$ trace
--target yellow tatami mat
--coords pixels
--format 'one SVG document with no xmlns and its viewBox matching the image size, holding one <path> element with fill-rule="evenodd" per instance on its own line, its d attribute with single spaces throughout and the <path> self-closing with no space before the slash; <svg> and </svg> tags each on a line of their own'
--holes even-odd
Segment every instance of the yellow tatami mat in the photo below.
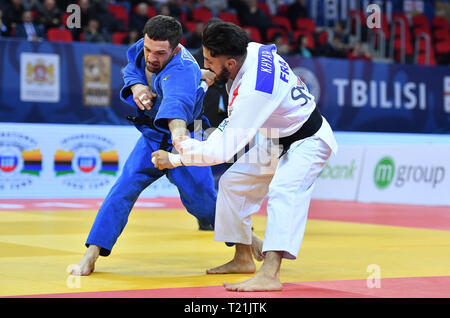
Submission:
<svg viewBox="0 0 450 318">
<path fill-rule="evenodd" d="M 213 232 L 199 231 L 197 223 L 193 216 L 180 209 L 170 210 L 136 210 L 131 213 L 128 224 L 109 257 L 99 257 L 94 274 L 87 277 L 76 278 L 69 275 L 70 266 L 78 263 L 85 251 L 84 243 L 96 214 L 95 210 L 41 211 L 0 211 L 0 296 L 83 292 L 184 287 L 213 286 L 221 285 L 225 281 L 234 282 L 245 280 L 253 275 L 206 275 L 204 270 L 228 262 L 234 254 L 234 248 L 226 247 L 224 243 L 213 241 Z M 284 260 L 282 264 L 281 279 L 283 283 L 296 282 L 366 279 L 371 275 L 369 265 L 375 264 L 382 278 L 430 276 L 450 276 L 450 231 L 424 229 L 309 219 L 299 258 L 294 261 Z M 254 216 L 253 221 L 256 234 L 263 239 L 266 216 Z"/>
</svg>

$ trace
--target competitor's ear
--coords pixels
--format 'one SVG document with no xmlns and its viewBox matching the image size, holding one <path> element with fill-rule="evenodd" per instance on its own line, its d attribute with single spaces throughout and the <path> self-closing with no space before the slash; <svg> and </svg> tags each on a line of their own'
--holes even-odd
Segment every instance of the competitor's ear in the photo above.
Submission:
<svg viewBox="0 0 450 318">
<path fill-rule="evenodd" d="M 174 56 L 178 54 L 180 52 L 181 48 L 182 47 L 178 46 L 174 49 L 174 55 L 173 53 Z"/>
<path fill-rule="evenodd" d="M 225 66 L 230 72 L 230 70 L 234 70 L 237 65 L 237 61 L 233 58 L 230 58 L 225 61 Z"/>
</svg>

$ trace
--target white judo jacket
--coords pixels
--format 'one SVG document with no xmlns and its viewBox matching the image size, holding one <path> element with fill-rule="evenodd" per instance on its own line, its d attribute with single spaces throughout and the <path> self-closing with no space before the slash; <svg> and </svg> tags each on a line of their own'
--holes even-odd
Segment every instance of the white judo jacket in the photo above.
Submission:
<svg viewBox="0 0 450 318">
<path fill-rule="evenodd" d="M 315 99 L 309 92 L 306 86 L 294 73 L 282 57 L 277 54 L 275 45 L 263 45 L 252 42 L 248 45 L 246 59 L 234 80 L 230 80 L 227 84 L 227 90 L 229 95 L 228 116 L 219 126 L 205 141 L 190 139 L 182 142 L 180 155 L 171 155 L 171 162 L 177 166 L 181 164 L 202 166 L 219 164 L 228 161 L 251 141 L 258 132 L 269 138 L 279 138 L 292 135 L 306 122 L 316 106 Z M 323 118 L 322 127 L 314 134 L 320 138 L 336 153 L 337 145 L 328 122 Z"/>
</svg>

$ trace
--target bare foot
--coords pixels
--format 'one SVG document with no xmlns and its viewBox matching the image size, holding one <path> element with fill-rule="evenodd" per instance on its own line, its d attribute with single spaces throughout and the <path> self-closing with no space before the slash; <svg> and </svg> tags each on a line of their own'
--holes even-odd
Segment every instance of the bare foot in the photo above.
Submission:
<svg viewBox="0 0 450 318">
<path fill-rule="evenodd" d="M 72 270 L 71 275 L 78 276 L 87 276 L 91 274 L 94 270 L 95 268 L 95 263 L 99 255 L 100 248 L 94 245 L 90 245 L 85 254 L 83 258 L 78 264 L 76 268 Z"/>
<path fill-rule="evenodd" d="M 237 243 L 235 246 L 236 250 L 233 260 L 223 265 L 210 269 L 205 272 L 208 274 L 219 274 L 242 273 L 255 273 L 256 267 L 252 257 L 251 246 Z"/>
<path fill-rule="evenodd" d="M 234 259 L 229 262 L 223 265 L 213 268 L 206 270 L 207 275 L 208 274 L 221 274 L 242 273 L 254 273 L 256 269 L 256 267 L 253 261 L 249 262 L 239 262 Z"/>
<path fill-rule="evenodd" d="M 263 241 L 257 237 L 253 232 L 252 235 L 252 245 L 251 245 L 253 257 L 259 262 L 263 260 L 264 258 L 262 251 Z"/>
<path fill-rule="evenodd" d="M 264 262 L 258 273 L 253 277 L 245 281 L 238 283 L 230 283 L 224 282 L 223 286 L 229 291 L 280 291 L 283 287 L 279 278 L 280 267 L 283 253 L 279 251 L 269 251 L 266 255 Z"/>
<path fill-rule="evenodd" d="M 224 282 L 223 286 L 226 290 L 231 291 L 247 292 L 264 291 L 281 291 L 283 287 L 278 277 L 270 277 L 259 272 L 253 277 L 245 281 L 238 283 L 230 283 Z"/>
</svg>

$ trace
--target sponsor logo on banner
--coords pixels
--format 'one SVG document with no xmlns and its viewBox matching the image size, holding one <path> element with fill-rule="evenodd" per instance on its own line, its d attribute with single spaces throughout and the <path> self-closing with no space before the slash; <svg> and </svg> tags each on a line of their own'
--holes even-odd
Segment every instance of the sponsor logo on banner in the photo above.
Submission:
<svg viewBox="0 0 450 318">
<path fill-rule="evenodd" d="M 347 164 L 340 164 L 332 165 L 328 162 L 322 171 L 319 176 L 319 178 L 323 179 L 340 180 L 354 180 L 355 178 L 355 171 L 357 167 L 356 166 L 355 160 L 353 160 Z"/>
<path fill-rule="evenodd" d="M 111 57 L 107 55 L 83 55 L 83 104 L 86 106 L 109 106 L 111 103 Z"/>
<path fill-rule="evenodd" d="M 20 94 L 22 101 L 37 102 L 60 102 L 60 60 L 59 55 L 55 54 L 27 53 L 22 53 L 20 57 L 21 68 L 20 73 L 21 82 L 20 83 Z"/>
<path fill-rule="evenodd" d="M 450 113 L 450 76 L 446 76 L 445 78 L 444 76 L 444 111 L 448 113 Z"/>
<path fill-rule="evenodd" d="M 21 133 L 13 132 L 0 132 L 0 191 L 5 190 L 17 190 L 30 185 L 40 176 L 42 169 L 42 156 L 39 148 L 37 150 L 37 142 L 32 138 Z"/>
<path fill-rule="evenodd" d="M 402 187 L 409 183 L 421 183 L 426 184 L 433 188 L 440 184 L 444 179 L 446 171 L 444 166 L 434 165 L 422 165 L 402 164 L 397 167 L 391 157 L 384 157 L 379 161 L 375 167 L 374 176 L 374 180 L 375 184 L 378 189 L 386 189 L 392 184 L 396 187 Z"/>
<path fill-rule="evenodd" d="M 302 82 L 306 84 L 309 93 L 315 97 L 315 101 L 318 105 L 320 99 L 321 91 L 319 81 L 313 72 L 312 72 L 306 68 L 302 67 L 297 67 L 293 69 L 293 72 L 299 77 Z"/>
<path fill-rule="evenodd" d="M 409 204 L 442 205 L 450 205 L 450 198 L 448 190 L 450 186 L 450 179 L 448 175 L 450 168 L 450 148 L 444 144 L 421 145 L 414 144 L 410 146 L 405 145 L 397 146 L 373 146 L 367 147 L 364 162 L 364 170 L 362 174 L 357 200 L 364 202 L 398 203 Z"/>
<path fill-rule="evenodd" d="M 54 169 L 56 177 L 61 180 L 64 185 L 78 190 L 96 189 L 108 186 L 115 180 L 118 173 L 119 156 L 117 151 L 114 147 L 114 143 L 106 137 L 94 134 L 82 134 L 68 137 L 61 141 L 60 148 L 56 150 L 54 157 Z"/>
<path fill-rule="evenodd" d="M 383 157 L 377 164 L 375 168 L 374 176 L 374 180 L 375 184 L 378 189 L 384 189 L 389 186 L 393 179 L 395 171 L 395 165 L 393 160 L 389 157 Z"/>
<path fill-rule="evenodd" d="M 319 175 L 317 181 L 313 194 L 313 198 L 317 199 L 342 200 L 356 200 L 361 172 L 362 160 L 364 153 L 364 146 L 355 146 L 341 145 L 338 154 L 332 156 Z"/>
</svg>

